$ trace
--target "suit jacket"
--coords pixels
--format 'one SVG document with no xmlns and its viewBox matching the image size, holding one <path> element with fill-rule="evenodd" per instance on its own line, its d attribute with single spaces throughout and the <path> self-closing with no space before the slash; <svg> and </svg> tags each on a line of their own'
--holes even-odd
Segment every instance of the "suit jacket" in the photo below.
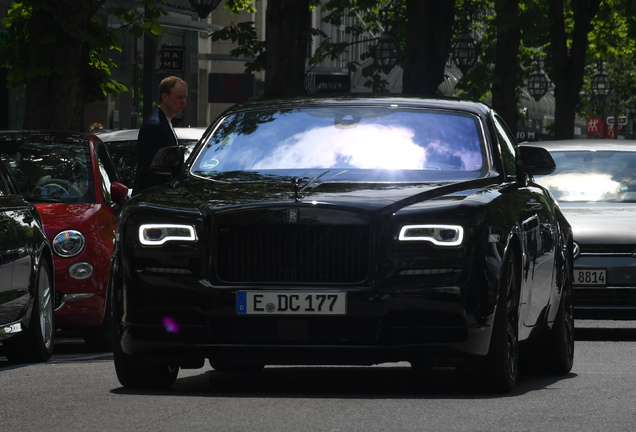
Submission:
<svg viewBox="0 0 636 432">
<path fill-rule="evenodd" d="M 138 134 L 137 149 L 137 162 L 135 183 L 133 189 L 133 196 L 146 189 L 159 184 L 169 183 L 171 179 L 169 175 L 158 174 L 152 171 L 150 166 L 154 157 L 159 149 L 165 147 L 178 145 L 178 142 L 166 116 L 159 107 L 156 107 L 142 125 Z"/>
</svg>

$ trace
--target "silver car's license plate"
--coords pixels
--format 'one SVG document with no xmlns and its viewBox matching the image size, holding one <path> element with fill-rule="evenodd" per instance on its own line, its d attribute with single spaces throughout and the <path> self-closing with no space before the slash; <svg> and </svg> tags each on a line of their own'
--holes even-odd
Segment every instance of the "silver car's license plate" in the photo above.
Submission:
<svg viewBox="0 0 636 432">
<path fill-rule="evenodd" d="M 574 269 L 574 286 L 602 286 L 606 285 L 606 269 Z"/>
<path fill-rule="evenodd" d="M 237 314 L 269 314 L 292 315 L 342 315 L 346 314 L 346 296 L 345 292 L 305 292 L 265 291 L 239 291 L 236 295 L 236 300 Z"/>
</svg>

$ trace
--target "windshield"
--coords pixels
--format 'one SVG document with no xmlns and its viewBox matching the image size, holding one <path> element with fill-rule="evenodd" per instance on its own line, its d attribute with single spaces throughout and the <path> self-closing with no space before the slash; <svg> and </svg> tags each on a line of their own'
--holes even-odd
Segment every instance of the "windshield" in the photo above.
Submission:
<svg viewBox="0 0 636 432">
<path fill-rule="evenodd" d="M 606 151 L 587 151 L 557 151 L 551 152 L 557 168 L 553 174 L 546 176 L 536 176 L 535 180 L 549 189 L 556 199 L 563 202 L 636 202 L 636 152 Z"/>
<path fill-rule="evenodd" d="M 91 173 L 92 169 L 88 144 L 59 143 L 30 141 L 10 144 L 4 143 L 0 148 L 0 158 L 4 161 L 25 198 L 35 203 L 94 203 L 95 199 L 93 182 Z"/>
<path fill-rule="evenodd" d="M 328 170 L 337 172 L 340 180 L 351 179 L 370 180 L 364 176 L 372 172 L 376 181 L 395 181 L 397 171 L 402 171 L 402 178 L 424 181 L 435 177 L 434 173 L 445 173 L 444 178 L 472 177 L 488 172 L 488 167 L 482 130 L 477 117 L 458 112 L 392 108 L 388 107 L 345 107 L 340 106 L 240 113 L 224 118 L 193 163 L 192 173 L 213 178 L 236 178 L 237 173 L 251 173 L 265 175 L 303 175 L 307 172 L 323 173 Z"/>
</svg>

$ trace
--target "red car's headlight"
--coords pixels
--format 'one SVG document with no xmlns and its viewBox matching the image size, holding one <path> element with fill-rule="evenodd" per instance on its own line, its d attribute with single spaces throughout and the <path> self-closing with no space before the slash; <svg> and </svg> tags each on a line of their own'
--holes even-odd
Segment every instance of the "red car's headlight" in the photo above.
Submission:
<svg viewBox="0 0 636 432">
<path fill-rule="evenodd" d="M 84 250 L 86 243 L 85 237 L 81 232 L 74 230 L 66 230 L 57 234 L 53 240 L 52 246 L 56 254 L 62 257 L 72 257 L 77 255 Z"/>
</svg>

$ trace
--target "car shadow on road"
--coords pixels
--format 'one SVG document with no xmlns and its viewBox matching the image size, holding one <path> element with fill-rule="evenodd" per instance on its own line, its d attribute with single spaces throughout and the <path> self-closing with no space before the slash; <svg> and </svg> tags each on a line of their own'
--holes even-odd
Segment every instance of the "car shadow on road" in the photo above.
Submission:
<svg viewBox="0 0 636 432">
<path fill-rule="evenodd" d="M 254 397 L 277 398 L 320 398 L 381 399 L 421 398 L 432 399 L 483 399 L 507 397 L 517 397 L 530 392 L 544 389 L 553 385 L 559 381 L 576 377 L 573 373 L 566 376 L 519 375 L 517 384 L 512 393 L 499 394 L 484 392 L 465 387 L 458 379 L 454 369 L 435 369 L 425 372 L 415 371 L 408 366 L 385 366 L 372 367 L 267 367 L 262 372 L 240 373 L 228 373 L 209 370 L 201 374 L 178 379 L 174 386 L 167 391 L 159 392 L 138 391 L 120 388 L 111 390 L 116 394 L 150 394 L 201 397 L 229 398 Z"/>
</svg>

